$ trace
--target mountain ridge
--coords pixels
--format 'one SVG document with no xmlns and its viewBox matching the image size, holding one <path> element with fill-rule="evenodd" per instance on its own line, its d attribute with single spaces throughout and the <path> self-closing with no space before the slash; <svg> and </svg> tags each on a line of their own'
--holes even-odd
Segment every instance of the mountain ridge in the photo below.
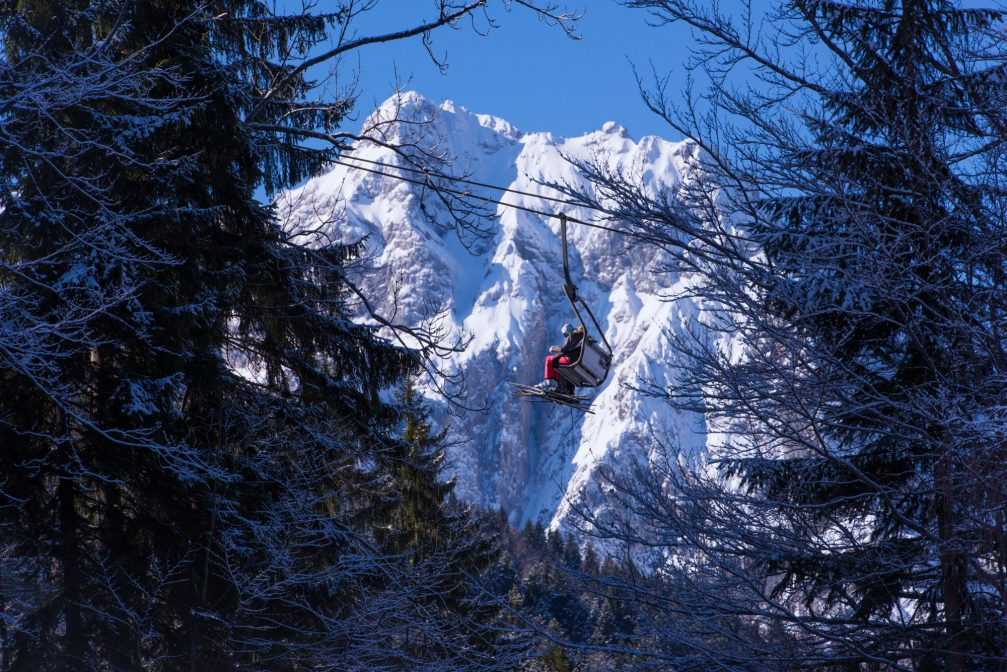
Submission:
<svg viewBox="0 0 1007 672">
<path fill-rule="evenodd" d="M 615 351 L 609 379 L 596 393 L 591 416 L 560 407 L 523 402 L 510 395 L 509 382 L 532 384 L 542 378 L 542 362 L 550 344 L 561 341 L 558 326 L 575 318 L 562 293 L 561 247 L 557 220 L 501 205 L 486 239 L 470 239 L 436 222 L 448 219 L 421 186 L 339 164 L 282 197 L 277 202 L 291 231 L 321 230 L 339 243 L 365 239 L 369 269 L 360 284 L 378 311 L 410 326 L 435 318 L 450 338 L 470 338 L 467 348 L 444 363 L 449 372 L 464 371 L 471 402 L 489 409 L 480 413 L 450 407 L 426 384 L 437 422 L 449 424 L 451 472 L 460 498 L 486 508 L 504 507 L 514 522 L 539 521 L 551 528 L 572 529 L 572 506 L 586 506 L 599 515 L 616 505 L 602 475 L 603 470 L 632 468 L 650 460 L 653 431 L 695 453 L 705 451 L 706 429 L 701 417 L 676 412 L 633 388 L 643 381 L 672 385 L 675 360 L 663 329 L 687 329 L 703 309 L 688 299 L 670 300 L 690 279 L 655 271 L 662 259 L 658 251 L 611 232 L 579 226 L 569 229 L 571 272 L 582 296 L 589 302 Z M 473 113 L 449 100 L 439 105 L 412 91 L 390 98 L 364 121 L 362 135 L 380 128 L 382 143 L 419 147 L 451 158 L 452 172 L 525 193 L 506 193 L 504 201 L 535 210 L 552 211 L 557 205 L 536 196 L 558 196 L 545 184 L 563 183 L 590 191 L 594 189 L 568 158 L 603 161 L 640 181 L 641 188 L 668 191 L 694 174 L 698 149 L 692 142 L 672 142 L 650 135 L 636 142 L 618 122 L 574 138 L 520 130 L 499 116 Z M 346 156 L 384 163 L 390 172 L 398 160 L 391 148 L 367 142 Z M 563 206 L 569 216 L 590 221 L 598 214 L 587 209 Z"/>
</svg>

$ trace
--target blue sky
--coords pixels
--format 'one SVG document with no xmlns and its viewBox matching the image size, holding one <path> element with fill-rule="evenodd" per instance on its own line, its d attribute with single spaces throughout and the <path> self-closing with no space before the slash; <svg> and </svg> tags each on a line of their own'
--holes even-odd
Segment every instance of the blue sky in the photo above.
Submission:
<svg viewBox="0 0 1007 672">
<path fill-rule="evenodd" d="M 557 28 L 547 26 L 526 9 L 516 6 L 505 12 L 503 0 L 491 0 L 488 15 L 500 26 L 481 36 L 469 28 L 441 30 L 434 35 L 434 50 L 448 60 L 449 70 L 442 75 L 427 55 L 419 39 L 370 46 L 357 52 L 344 66 L 359 68 L 361 94 L 353 126 L 393 92 L 396 70 L 401 80 L 411 80 L 407 86 L 438 102 L 448 98 L 472 111 L 499 115 L 526 131 L 548 131 L 567 136 L 583 134 L 610 120 L 623 124 L 634 138 L 655 134 L 674 140 L 681 139 L 666 124 L 645 108 L 632 73 L 631 62 L 643 72 L 669 75 L 672 91 L 683 89 L 692 35 L 686 26 L 649 27 L 647 12 L 627 9 L 615 0 L 552 0 L 584 15 L 579 24 L 580 41 L 569 40 Z M 431 0 L 379 0 L 375 8 L 362 17 L 357 27 L 359 36 L 386 33 L 416 25 L 420 19 L 433 17 L 435 3 Z M 961 6 L 1003 6 L 1002 0 L 961 0 Z M 773 0 L 751 0 L 756 15 L 773 5 Z M 723 0 L 722 11 L 741 11 L 741 0 Z M 476 21 L 484 31 L 485 20 Z"/>
<path fill-rule="evenodd" d="M 500 115 L 525 131 L 551 131 L 560 135 L 578 135 L 598 128 L 609 119 L 620 122 L 637 138 L 651 133 L 677 140 L 674 132 L 643 106 L 630 63 L 647 72 L 652 66 L 662 74 L 672 73 L 673 89 L 684 83 L 690 36 L 684 27 L 648 27 L 646 13 L 622 7 L 613 0 L 565 0 L 568 8 L 585 12 L 577 30 L 582 39 L 574 41 L 538 20 L 531 12 L 516 6 L 508 13 L 501 2 L 490 3 L 489 15 L 500 26 L 482 37 L 469 29 L 441 31 L 433 36 L 435 53 L 448 56 L 449 70 L 443 75 L 428 57 L 419 39 L 368 47 L 344 65 L 360 67 L 360 97 L 357 115 L 361 119 L 392 92 L 396 70 L 401 79 L 412 78 L 408 86 L 436 101 L 450 99 L 472 111 Z M 433 3 L 426 0 L 382 0 L 358 28 L 360 35 L 402 29 L 415 23 L 417 18 L 431 16 Z"/>
</svg>

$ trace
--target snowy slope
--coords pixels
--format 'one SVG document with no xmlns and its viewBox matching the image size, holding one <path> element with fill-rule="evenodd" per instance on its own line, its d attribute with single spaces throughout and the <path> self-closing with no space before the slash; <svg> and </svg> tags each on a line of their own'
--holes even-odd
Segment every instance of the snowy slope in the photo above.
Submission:
<svg viewBox="0 0 1007 672">
<path fill-rule="evenodd" d="M 452 411 L 429 391 L 452 435 L 451 457 L 459 496 L 486 507 L 503 507 L 517 524 L 532 518 L 552 526 L 566 526 L 572 501 L 600 511 L 610 505 L 599 467 L 618 469 L 647 458 L 654 432 L 693 451 L 704 451 L 706 438 L 701 418 L 676 413 L 628 388 L 644 378 L 669 383 L 675 362 L 664 329 L 681 330 L 697 317 L 698 308 L 687 300 L 662 301 L 683 279 L 652 273 L 656 251 L 610 232 L 573 225 L 571 231 L 573 279 L 603 326 L 616 354 L 610 377 L 596 393 L 592 416 L 552 405 L 526 403 L 510 395 L 509 383 L 534 383 L 541 379 L 543 357 L 550 344 L 560 342 L 559 325 L 573 318 L 562 292 L 562 269 L 557 220 L 500 206 L 490 239 L 467 250 L 453 230 L 431 224 L 419 209 L 423 187 L 339 165 L 278 200 L 292 230 L 321 230 L 337 241 L 354 241 L 365 237 L 371 270 L 361 282 L 379 311 L 411 325 L 437 314 L 450 334 L 471 336 L 471 343 L 449 365 L 465 372 L 470 405 L 490 405 L 485 412 Z M 413 92 L 387 101 L 363 126 L 370 129 L 379 118 L 403 120 L 383 128 L 385 141 L 412 142 L 454 159 L 451 170 L 477 180 L 535 194 L 557 195 L 541 182 L 584 183 L 564 156 L 600 158 L 641 179 L 651 189 L 671 187 L 687 175 L 697 147 L 649 136 L 635 142 L 620 125 L 610 122 L 597 131 L 575 138 L 559 138 L 547 133 L 524 133 L 498 117 L 474 114 L 447 101 L 439 106 Z M 357 150 L 357 156 L 395 166 L 397 160 L 390 150 L 371 144 Z M 557 206 L 530 196 L 507 194 L 504 200 L 548 212 Z M 593 220 L 593 212 L 563 206 L 570 216 Z M 427 211 L 439 216 L 435 201 L 426 196 Z"/>
</svg>

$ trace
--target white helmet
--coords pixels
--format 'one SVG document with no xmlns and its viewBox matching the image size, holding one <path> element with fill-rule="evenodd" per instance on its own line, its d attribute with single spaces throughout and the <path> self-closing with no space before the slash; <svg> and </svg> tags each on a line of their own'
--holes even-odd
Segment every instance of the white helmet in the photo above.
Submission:
<svg viewBox="0 0 1007 672">
<path fill-rule="evenodd" d="M 561 332 L 564 337 L 571 333 L 574 329 L 573 325 L 568 322 L 563 324 L 561 328 Z"/>
</svg>

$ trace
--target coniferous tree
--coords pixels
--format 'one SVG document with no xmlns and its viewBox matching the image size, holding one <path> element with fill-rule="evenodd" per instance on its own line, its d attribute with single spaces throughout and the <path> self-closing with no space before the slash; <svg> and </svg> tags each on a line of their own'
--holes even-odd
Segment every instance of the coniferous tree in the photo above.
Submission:
<svg viewBox="0 0 1007 672">
<path fill-rule="evenodd" d="M 488 653 L 498 652 L 505 635 L 499 608 L 483 581 L 471 580 L 482 574 L 499 558 L 494 536 L 483 519 L 453 497 L 454 480 L 443 480 L 444 442 L 448 428 L 435 433 L 427 404 L 409 380 L 400 395 L 401 410 L 405 418 L 402 440 L 390 456 L 393 469 L 382 508 L 372 506 L 370 514 L 377 531 L 375 535 L 385 552 L 408 562 L 417 576 L 424 577 L 431 588 L 426 592 L 424 608 L 469 633 L 467 649 Z M 414 645 L 427 650 L 415 652 L 417 658 L 428 655 L 434 643 L 420 638 Z"/>
<path fill-rule="evenodd" d="M 346 39 L 348 22 L 371 5 L 340 1 L 330 13 L 277 14 L 263 3 L 241 0 L 208 5 L 177 0 L 35 0 L 0 3 L 0 30 L 4 36 L 3 89 L 13 103 L 2 110 L 4 187 L 0 225 L 2 292 L 32 322 L 18 325 L 33 350 L 0 369 L 0 459 L 8 504 L 1 509 L 4 627 L 0 634 L 2 666 L 12 670 L 104 670 L 491 669 L 508 665 L 507 650 L 468 615 L 429 608 L 450 591 L 465 592 L 458 556 L 486 541 L 460 512 L 433 555 L 412 535 L 402 539 L 408 553 L 382 547 L 373 525 L 403 518 L 406 506 L 390 507 L 403 465 L 402 409 L 378 395 L 416 371 L 419 358 L 350 319 L 344 268 L 361 251 L 358 245 L 295 245 L 256 190 L 271 192 L 316 172 L 335 150 L 301 145 L 306 136 L 333 136 L 353 100 L 314 101 L 308 67 L 363 43 Z M 422 455 L 423 507 L 443 515 L 444 491 L 432 475 L 438 460 Z M 416 35 L 469 14 L 484 3 L 441 2 L 439 16 Z M 332 30 L 340 36 L 337 47 L 315 58 Z"/>
<path fill-rule="evenodd" d="M 447 434 L 447 427 L 433 435 L 429 411 L 417 394 L 414 384 L 409 382 L 400 397 L 406 419 L 401 447 L 395 468 L 393 499 L 389 500 L 390 509 L 385 515 L 390 519 L 382 538 L 384 545 L 393 553 L 415 552 L 414 562 L 418 562 L 443 545 L 453 523 L 445 508 L 453 488 L 453 482 L 440 480 L 445 457 L 442 444 Z"/>
<path fill-rule="evenodd" d="M 597 523 L 599 532 L 635 545 L 663 546 L 677 558 L 661 571 L 669 597 L 662 603 L 649 600 L 655 589 L 624 582 L 622 595 L 643 605 L 660 651 L 680 669 L 702 668 L 711 657 L 729 669 L 994 670 L 1004 666 L 1007 593 L 1004 582 L 1005 449 L 1002 418 L 1004 345 L 999 326 L 1007 303 L 1002 141 L 1004 137 L 1003 11 L 965 8 L 942 0 L 787 1 L 762 24 L 777 40 L 707 5 L 683 0 L 635 0 L 625 3 L 697 29 L 707 50 L 696 53 L 713 82 L 716 120 L 691 105 L 677 111 L 660 90 L 649 104 L 706 149 L 697 166 L 720 192 L 698 184 L 685 184 L 675 200 L 641 194 L 629 176 L 614 175 L 599 165 L 587 167 L 613 200 L 604 206 L 666 246 L 674 272 L 695 273 L 697 293 L 715 309 L 705 316 L 706 328 L 676 342 L 689 365 L 675 389 L 662 391 L 678 408 L 705 413 L 711 428 L 732 440 L 714 455 L 721 478 L 690 466 L 687 456 L 637 482 L 615 477 L 647 525 Z M 743 62 L 756 69 L 765 88 L 739 92 L 729 74 Z"/>
<path fill-rule="evenodd" d="M 181 100 L 169 95 L 151 97 L 151 91 L 178 84 L 174 72 L 152 66 L 124 45 L 124 33 L 106 27 L 97 42 L 91 31 L 96 12 L 86 3 L 39 3 L 16 10 L 7 2 L 0 10 L 0 30 L 7 39 L 0 63 L 3 102 L 0 148 L 2 281 L 0 289 L 3 413 L 0 436 L 7 502 L 2 514 L 3 625 L 0 652 L 4 669 L 72 668 L 87 646 L 106 647 L 108 642 L 90 642 L 84 605 L 94 596 L 93 614 L 108 616 L 106 585 L 120 578 L 82 562 L 115 536 L 109 526 L 97 527 L 90 515 L 103 504 L 107 473 L 93 472 L 86 498 L 76 497 L 74 478 L 84 470 L 79 448 L 86 434 L 113 433 L 123 443 L 143 442 L 144 437 L 128 430 L 89 425 L 98 380 L 80 376 L 88 361 L 110 338 L 94 328 L 95 321 L 113 307 L 133 303 L 132 273 L 143 266 L 168 264 L 172 261 L 133 232 L 145 219 L 165 213 L 160 203 L 122 204 L 116 183 L 121 174 L 146 173 L 157 179 L 172 179 L 179 171 L 171 160 L 147 155 L 136 146 L 173 122 Z M 104 631 L 115 632 L 124 624 L 107 617 Z M 152 36 L 144 47 L 155 50 L 159 36 Z M 72 654 L 60 646 L 59 639 L 75 649 Z M 120 652 L 109 652 L 109 659 L 121 660 Z"/>
</svg>

